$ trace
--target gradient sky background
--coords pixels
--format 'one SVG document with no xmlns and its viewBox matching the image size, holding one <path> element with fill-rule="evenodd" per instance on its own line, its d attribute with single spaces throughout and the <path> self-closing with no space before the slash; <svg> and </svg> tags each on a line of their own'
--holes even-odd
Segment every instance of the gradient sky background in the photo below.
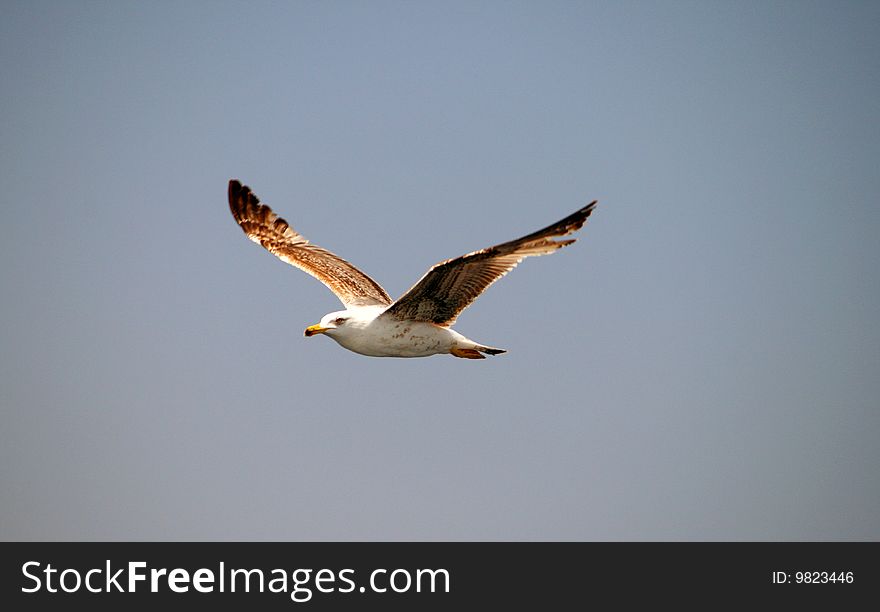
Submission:
<svg viewBox="0 0 880 612">
<path fill-rule="evenodd" d="M 239 3 L 5 2 L 0 37 L 3 316 L 0 320 L 0 539 L 534 540 L 807 540 L 880 539 L 880 170 L 880 4 L 865 2 L 723 2 Z M 510 353 L 480 362 L 443 357 L 415 360 L 370 359 L 346 352 L 327 338 L 303 339 L 302 330 L 340 305 L 326 288 L 248 242 L 227 211 L 226 184 L 239 178 L 307 237 L 349 259 L 398 296 L 437 261 L 531 232 L 598 198 L 600 204 L 576 245 L 550 257 L 527 260 L 464 313 L 455 329 Z"/>
</svg>

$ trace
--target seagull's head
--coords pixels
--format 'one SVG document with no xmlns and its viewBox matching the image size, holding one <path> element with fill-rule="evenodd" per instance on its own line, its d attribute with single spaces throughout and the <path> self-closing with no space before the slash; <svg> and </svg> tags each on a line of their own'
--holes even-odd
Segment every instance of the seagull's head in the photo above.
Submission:
<svg viewBox="0 0 880 612">
<path fill-rule="evenodd" d="M 356 335 L 384 310 L 384 306 L 373 306 L 359 307 L 355 306 L 347 310 L 333 312 L 325 315 L 318 324 L 307 327 L 303 333 L 307 338 L 318 334 L 324 334 L 338 340 Z"/>
<path fill-rule="evenodd" d="M 351 314 L 347 311 L 340 311 L 326 314 L 318 324 L 312 325 L 305 329 L 304 336 L 309 337 L 319 334 L 326 334 L 331 336 L 343 328 L 348 323 L 351 318 Z"/>
</svg>

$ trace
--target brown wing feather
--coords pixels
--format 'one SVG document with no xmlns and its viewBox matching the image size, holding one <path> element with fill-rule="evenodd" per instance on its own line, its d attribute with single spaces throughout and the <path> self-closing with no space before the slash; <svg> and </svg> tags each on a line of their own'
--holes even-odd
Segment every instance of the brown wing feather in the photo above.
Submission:
<svg viewBox="0 0 880 612">
<path fill-rule="evenodd" d="M 572 243 L 576 240 L 554 240 L 551 238 L 568 235 L 582 227 L 596 205 L 595 201 L 560 221 L 538 231 L 518 239 L 474 252 L 436 264 L 408 291 L 389 307 L 382 316 L 389 316 L 402 320 L 424 321 L 446 326 L 453 325 L 458 315 L 492 284 L 510 271 L 525 257 L 548 254 Z"/>
<path fill-rule="evenodd" d="M 339 298 L 346 307 L 376 304 L 388 305 L 392 300 L 381 286 L 350 263 L 327 250 L 312 244 L 298 233 L 282 218 L 278 216 L 266 205 L 261 203 L 248 187 L 235 180 L 230 180 L 228 194 L 230 209 L 234 218 L 251 240 L 261 245 L 282 260 L 302 270 L 321 281 Z"/>
</svg>

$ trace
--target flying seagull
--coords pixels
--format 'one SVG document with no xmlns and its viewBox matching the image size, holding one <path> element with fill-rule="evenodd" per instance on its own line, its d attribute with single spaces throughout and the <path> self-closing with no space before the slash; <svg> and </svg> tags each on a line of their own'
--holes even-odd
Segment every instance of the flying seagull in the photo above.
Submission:
<svg viewBox="0 0 880 612">
<path fill-rule="evenodd" d="M 305 329 L 306 338 L 323 333 L 347 349 L 363 355 L 379 357 L 424 357 L 436 354 L 450 354 L 458 358 L 485 359 L 484 354 L 496 355 L 507 351 L 476 343 L 451 329 L 459 314 L 492 284 L 510 271 L 526 257 L 548 254 L 575 242 L 575 239 L 557 240 L 552 239 L 569 235 L 583 226 L 596 205 L 594 201 L 556 223 L 529 235 L 436 264 L 411 288 L 394 302 L 378 283 L 341 257 L 309 242 L 237 180 L 230 180 L 227 194 L 232 215 L 248 237 L 281 259 L 318 279 L 340 299 L 346 310 L 326 314 L 320 322 Z"/>
</svg>

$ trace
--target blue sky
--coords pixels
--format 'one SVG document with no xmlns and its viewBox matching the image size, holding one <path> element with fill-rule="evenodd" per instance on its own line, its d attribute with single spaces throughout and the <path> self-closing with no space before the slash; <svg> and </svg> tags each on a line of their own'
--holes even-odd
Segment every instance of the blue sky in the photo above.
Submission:
<svg viewBox="0 0 880 612">
<path fill-rule="evenodd" d="M 4 308 L 0 326 L 0 538 L 9 539 L 530 540 L 876 539 L 880 537 L 878 296 L 880 8 L 861 2 L 114 3 L 8 3 L 0 29 L 0 171 L 5 234 L 0 249 Z M 301 330 L 340 305 L 323 286 L 248 242 L 230 217 L 224 195 L 228 179 L 238 177 L 309 239 L 347 258 L 399 296 L 435 262 L 536 230 L 598 198 L 599 207 L 575 245 L 551 257 L 527 260 L 463 313 L 455 329 L 508 353 L 479 363 L 442 356 L 419 360 L 373 360 L 346 352 L 326 338 L 303 339 Z"/>
</svg>

